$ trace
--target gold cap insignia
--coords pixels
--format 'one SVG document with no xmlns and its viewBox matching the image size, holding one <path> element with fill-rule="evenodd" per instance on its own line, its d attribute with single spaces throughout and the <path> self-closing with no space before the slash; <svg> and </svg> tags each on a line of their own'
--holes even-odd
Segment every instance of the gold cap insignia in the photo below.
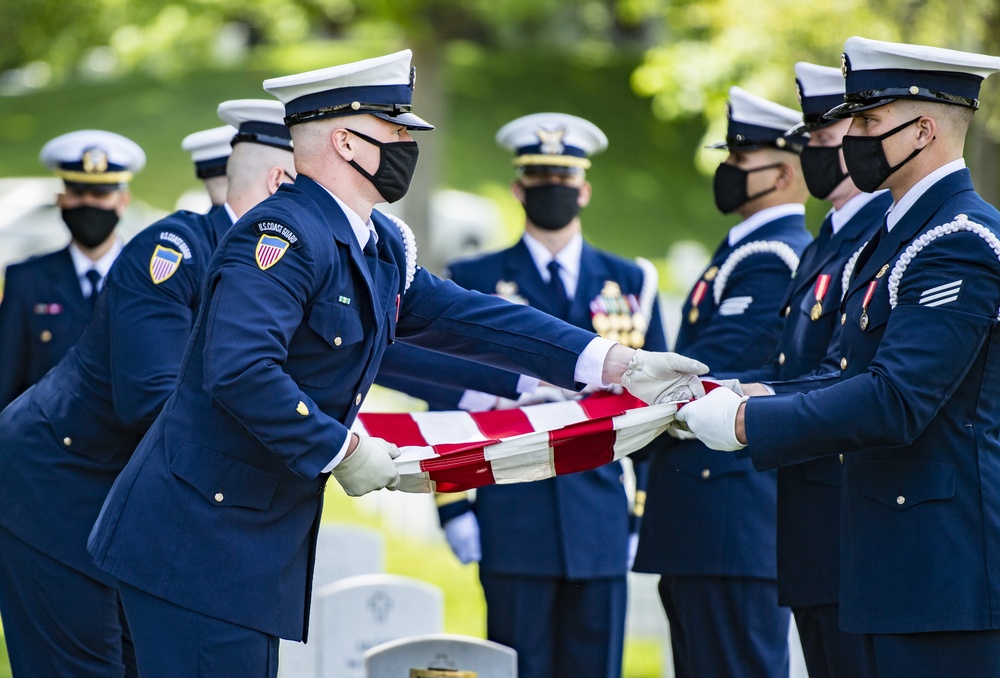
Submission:
<svg viewBox="0 0 1000 678">
<path fill-rule="evenodd" d="M 560 128 L 556 130 L 548 130 L 540 128 L 535 132 L 539 140 L 541 153 L 548 155 L 562 155 L 565 149 L 565 147 L 562 141 L 566 133 L 565 128 Z"/>
<path fill-rule="evenodd" d="M 82 166 L 84 171 L 88 173 L 102 173 L 106 171 L 108 167 L 107 153 L 100 149 L 96 148 L 86 149 L 82 157 Z"/>
</svg>

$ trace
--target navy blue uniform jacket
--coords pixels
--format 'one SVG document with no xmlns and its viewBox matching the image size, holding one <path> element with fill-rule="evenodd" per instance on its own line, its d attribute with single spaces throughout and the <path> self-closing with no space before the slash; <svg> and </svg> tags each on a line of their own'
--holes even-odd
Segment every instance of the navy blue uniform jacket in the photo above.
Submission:
<svg viewBox="0 0 1000 678">
<path fill-rule="evenodd" d="M 61 250 L 11 265 L 6 270 L 0 314 L 0 411 L 53 367 L 79 339 L 91 318 L 92 306 L 84 297 L 68 246 Z"/>
<path fill-rule="evenodd" d="M 77 345 L 46 375 L 0 414 L 0 524 L 35 548 L 110 586 L 114 581 L 95 567 L 86 549 L 86 539 L 113 482 L 172 390 L 200 296 L 201 281 L 215 244 L 231 223 L 224 209 L 211 216 L 179 211 L 143 230 L 127 244 L 111 269 L 91 321 Z M 157 263 L 157 278 L 169 273 L 157 283 L 151 271 Z"/>
<path fill-rule="evenodd" d="M 749 399 L 746 409 L 748 450 L 759 467 L 771 468 L 834 453 L 845 453 L 842 501 L 840 614 L 841 628 L 848 632 L 893 633 L 1000 629 L 1000 473 L 1000 336 L 996 328 L 1000 304 L 999 213 L 975 193 L 967 169 L 943 177 L 921 196 L 893 228 L 859 257 L 842 310 L 845 321 L 841 337 L 842 373 L 833 385 L 806 393 Z M 982 227 L 982 235 L 963 230 L 931 239 L 916 254 L 906 249 L 961 214 Z M 876 289 L 866 310 L 867 323 L 861 322 L 865 293 L 874 281 Z M 907 263 L 901 277 L 892 274 L 901 258 Z M 890 286 L 897 292 L 895 308 L 890 303 Z"/>
<path fill-rule="evenodd" d="M 474 506 L 480 528 L 482 550 L 481 571 L 493 573 L 580 579 L 621 576 L 627 572 L 627 540 L 631 528 L 620 463 L 611 463 L 592 470 L 530 483 L 488 486 L 477 490 Z M 523 239 L 509 249 L 449 265 L 451 278 L 464 288 L 492 294 L 500 281 L 516 283 L 517 293 L 532 306 L 552 314 L 559 313 L 551 305 L 547 283 L 543 281 Z M 644 272 L 634 263 L 583 243 L 579 281 L 565 321 L 592 331 L 591 301 L 600 295 L 607 280 L 618 284 L 623 295 L 641 296 Z M 643 349 L 663 352 L 667 349 L 657 303 L 654 305 Z M 440 510 L 443 522 L 470 508 L 468 501 L 443 505 Z"/>
<path fill-rule="evenodd" d="M 179 373 L 177 388 L 113 486 L 88 544 L 98 566 L 121 580 L 193 611 L 295 641 L 305 637 L 315 544 L 327 475 L 321 472 L 339 450 L 375 377 L 385 347 L 399 334 L 414 343 L 449 353 L 464 352 L 499 367 L 525 372 L 570 388 L 579 354 L 595 336 L 528 309 L 462 289 L 417 267 L 407 290 L 405 243 L 397 226 L 376 211 L 372 217 L 378 236 L 378 261 L 367 262 L 345 215 L 324 188 L 300 173 L 293 187 L 286 185 L 241 218 L 220 243 L 206 275 L 204 298 Z"/>
<path fill-rule="evenodd" d="M 649 467 L 648 493 L 634 570 L 670 576 L 725 576 L 775 579 L 776 473 L 757 474 L 749 458 L 710 450 L 696 440 L 671 441 L 664 451 L 653 453 Z M 801 215 L 780 217 L 761 226 L 732 246 L 724 240 L 700 279 L 705 293 L 700 296 L 697 283 L 682 311 L 682 322 L 675 351 L 706 363 L 714 373 L 730 372 L 762 365 L 773 357 L 782 330 L 781 303 L 798 260 L 788 261 L 771 252 L 757 252 L 740 259 L 723 286 L 718 304 L 713 291 L 731 255 L 753 243 L 776 243 L 775 248 L 800 254 L 811 239 Z M 692 315 L 693 299 L 698 299 L 697 316 Z"/>
<path fill-rule="evenodd" d="M 848 261 L 882 224 L 884 216 L 892 202 L 891 194 L 885 192 L 871 200 L 847 221 L 833 238 L 826 238 L 822 228 L 819 237 L 805 248 L 795 276 L 782 301 L 784 327 L 776 355 L 766 367 L 735 375 L 744 382 L 788 380 L 833 369 L 839 370 L 839 365 L 824 367 L 824 356 L 835 353 L 839 361 L 840 310 L 843 288 L 843 272 Z M 793 608 L 838 604 L 841 463 L 834 455 L 801 464 L 778 469 L 777 510 L 777 563 L 779 604 Z M 821 312 L 815 320 L 811 314 L 816 303 L 816 283 L 820 275 L 829 275 L 829 286 L 821 301 Z"/>
</svg>

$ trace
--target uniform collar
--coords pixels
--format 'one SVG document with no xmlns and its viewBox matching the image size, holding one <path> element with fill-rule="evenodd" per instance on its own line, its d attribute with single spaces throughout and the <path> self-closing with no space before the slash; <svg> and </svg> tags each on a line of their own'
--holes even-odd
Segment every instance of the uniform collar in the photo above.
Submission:
<svg viewBox="0 0 1000 678">
<path fill-rule="evenodd" d="M 73 262 L 77 277 L 82 280 L 90 269 L 94 269 L 101 275 L 102 279 L 106 277 L 112 265 L 123 247 L 121 239 L 117 236 L 115 236 L 112 246 L 102 257 L 95 261 L 92 260 L 83 253 L 75 243 L 71 242 L 69 246 L 70 254 Z"/>
<path fill-rule="evenodd" d="M 336 201 L 343 211 L 347 218 L 360 247 L 363 250 L 369 239 L 373 238 L 376 244 L 378 241 L 378 236 L 371 218 L 366 223 L 362 221 L 359 215 L 348 206 L 343 201 L 324 186 L 315 182 L 320 186 Z"/>
<path fill-rule="evenodd" d="M 892 205 L 887 215 L 886 224 L 889 231 L 904 217 L 906 213 L 922 195 L 928 191 L 933 185 L 943 178 L 966 167 L 964 158 L 959 158 L 938 168 L 920 180 L 897 202 Z"/>
<path fill-rule="evenodd" d="M 805 206 L 800 203 L 790 203 L 766 208 L 756 213 L 731 229 L 728 236 L 728 245 L 733 246 L 762 226 L 783 217 L 790 216 L 805 216 Z"/>
<path fill-rule="evenodd" d="M 230 219 L 234 225 L 238 219 L 234 211 L 231 207 L 228 202 L 223 203 L 223 207 Z"/>
<path fill-rule="evenodd" d="M 579 278 L 581 257 L 583 246 L 583 239 L 581 233 L 576 233 L 566 245 L 553 257 L 552 253 L 540 242 L 525 231 L 523 240 L 534 263 L 543 281 L 548 283 L 550 279 L 548 264 L 553 258 L 560 264 L 560 275 L 569 298 L 573 298 Z"/>
<path fill-rule="evenodd" d="M 831 220 L 833 234 L 836 235 L 848 221 L 854 217 L 860 210 L 873 200 L 887 192 L 886 190 L 869 193 L 860 193 L 854 196 L 842 205 L 840 209 L 832 208 L 828 214 Z"/>
</svg>

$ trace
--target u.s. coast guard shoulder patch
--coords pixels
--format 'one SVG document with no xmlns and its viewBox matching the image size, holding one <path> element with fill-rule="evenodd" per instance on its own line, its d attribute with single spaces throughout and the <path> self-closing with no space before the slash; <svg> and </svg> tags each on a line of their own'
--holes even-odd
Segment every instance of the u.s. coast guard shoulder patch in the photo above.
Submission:
<svg viewBox="0 0 1000 678">
<path fill-rule="evenodd" d="M 295 231 L 289 227 L 276 221 L 265 220 L 256 222 L 252 226 L 253 232 L 260 236 L 255 251 L 255 258 L 260 270 L 266 270 L 279 262 L 288 249 L 297 250 L 302 244 L 301 240 Z"/>
<path fill-rule="evenodd" d="M 160 245 L 156 245 L 149 264 L 149 272 L 153 283 L 157 285 L 167 280 L 178 270 L 183 258 L 183 254 L 179 251 L 174 250 Z"/>
</svg>

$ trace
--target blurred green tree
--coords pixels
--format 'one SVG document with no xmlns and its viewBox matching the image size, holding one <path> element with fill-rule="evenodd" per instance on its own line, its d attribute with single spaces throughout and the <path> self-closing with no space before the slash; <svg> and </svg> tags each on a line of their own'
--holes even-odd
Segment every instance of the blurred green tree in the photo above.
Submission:
<svg viewBox="0 0 1000 678">
<path fill-rule="evenodd" d="M 632 76 L 633 89 L 640 95 L 651 96 L 655 114 L 667 120 L 703 115 L 710 124 L 705 138 L 716 139 L 724 136 L 723 104 L 729 86 L 736 84 L 792 108 L 797 105 L 792 64 L 799 60 L 838 67 L 845 38 L 855 35 L 888 41 L 909 42 L 989 54 L 1000 54 L 1000 4 L 995 0 L 967 0 L 957 3 L 946 0 L 840 0 L 836 2 L 802 2 L 798 0 L 769 0 L 750 4 L 743 0 L 623 0 L 623 4 L 637 4 L 650 16 L 655 15 L 665 29 L 660 44 L 650 50 Z M 986 80 L 981 96 L 984 103 L 967 145 L 967 157 L 977 177 L 977 186 L 987 199 L 1000 204 L 1000 75 Z M 707 154 L 701 160 L 703 166 L 718 159 Z"/>
</svg>

